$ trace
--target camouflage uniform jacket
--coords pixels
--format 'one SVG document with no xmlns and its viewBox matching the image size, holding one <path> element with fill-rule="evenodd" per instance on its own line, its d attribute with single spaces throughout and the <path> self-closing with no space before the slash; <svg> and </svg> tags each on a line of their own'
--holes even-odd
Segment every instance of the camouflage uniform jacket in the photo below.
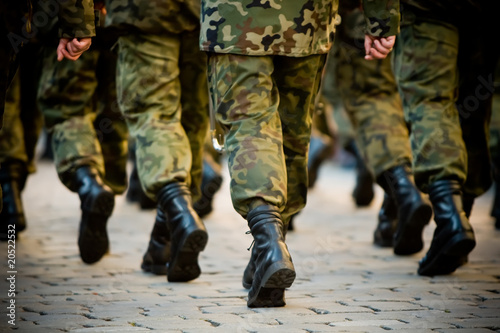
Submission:
<svg viewBox="0 0 500 333">
<path fill-rule="evenodd" d="M 61 5 L 59 15 L 59 33 L 60 37 L 73 38 L 91 37 L 95 36 L 95 20 L 93 0 L 69 0 L 57 2 Z"/>
<path fill-rule="evenodd" d="M 338 6 L 338 0 L 202 0 L 200 47 L 203 51 L 222 53 L 231 53 L 251 55 L 280 55 L 300 57 L 315 54 L 327 53 L 333 42 L 335 30 L 335 25 L 341 23 L 337 12 Z M 389 0 L 385 1 L 375 0 L 365 0 L 365 12 L 372 16 L 367 16 L 369 20 L 370 33 L 379 36 L 395 35 L 399 27 L 399 1 Z"/>
<path fill-rule="evenodd" d="M 186 31 L 192 31 L 199 27 L 200 7 L 200 0 L 105 0 L 107 12 L 106 21 L 106 27 L 112 27 L 125 32 L 136 31 L 148 34 L 179 33 Z"/>
</svg>

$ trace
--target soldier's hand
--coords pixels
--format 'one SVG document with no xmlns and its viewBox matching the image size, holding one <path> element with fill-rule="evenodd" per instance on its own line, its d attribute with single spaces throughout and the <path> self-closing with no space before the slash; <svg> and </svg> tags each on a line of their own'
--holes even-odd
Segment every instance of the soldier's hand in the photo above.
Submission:
<svg viewBox="0 0 500 333">
<path fill-rule="evenodd" d="M 391 52 L 395 42 L 396 36 L 382 37 L 377 37 L 366 34 L 365 36 L 365 40 L 364 44 L 365 48 L 365 59 L 369 60 L 378 59 L 382 59 L 386 58 L 389 53 Z"/>
<path fill-rule="evenodd" d="M 59 44 L 57 48 L 57 57 L 58 61 L 62 61 L 63 57 L 72 60 L 77 60 L 83 52 L 89 49 L 91 42 L 91 38 L 81 38 L 79 39 L 75 38 L 71 39 L 67 38 L 61 38 Z"/>
</svg>

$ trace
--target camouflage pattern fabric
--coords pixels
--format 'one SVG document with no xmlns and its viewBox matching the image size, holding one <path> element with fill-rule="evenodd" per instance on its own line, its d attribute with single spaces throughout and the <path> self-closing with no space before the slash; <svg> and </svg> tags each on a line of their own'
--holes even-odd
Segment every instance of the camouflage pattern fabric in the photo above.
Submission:
<svg viewBox="0 0 500 333">
<path fill-rule="evenodd" d="M 307 161 L 314 101 L 319 88 L 326 55 L 314 55 L 302 58 L 288 57 L 253 57 L 231 54 L 211 54 L 209 58 L 209 85 L 218 121 L 226 127 L 225 147 L 227 155 L 231 180 L 230 185 L 230 193 L 235 210 L 244 217 L 252 209 L 263 204 L 272 204 L 281 210 L 284 221 L 288 223 L 291 216 L 305 207 L 307 190 Z"/>
<path fill-rule="evenodd" d="M 186 31 L 193 31 L 199 28 L 200 6 L 200 0 L 130 0 L 126 1 L 120 0 L 105 0 L 107 12 L 106 23 L 106 27 L 112 27 L 127 33 L 131 31 L 147 34 L 180 33 Z"/>
<path fill-rule="evenodd" d="M 49 11 L 52 5 L 55 11 L 58 5 L 60 6 L 59 13 L 59 36 L 65 38 L 79 38 L 95 36 L 95 15 L 94 11 L 93 0 L 69 0 L 61 1 L 47 0 L 41 0 Z"/>
<path fill-rule="evenodd" d="M 285 4 L 281 1 L 228 0 L 202 0 L 202 28 L 200 40 L 202 50 L 211 52 L 256 55 L 270 55 L 268 54 L 295 56 L 304 56 L 328 52 L 334 38 L 335 24 L 339 24 L 339 18 L 337 14 L 338 1 L 324 0 L 303 0 L 289 1 Z"/>
<path fill-rule="evenodd" d="M 114 55 L 104 55 L 98 50 L 84 52 L 78 61 L 64 60 L 60 62 L 57 61 L 54 47 L 45 49 L 43 68 L 38 93 L 38 101 L 44 116 L 47 129 L 52 132 L 52 145 L 57 172 L 63 184 L 73 191 L 77 190 L 73 177 L 75 171 L 79 166 L 89 165 L 96 168 L 106 183 L 116 193 L 122 193 L 126 188 L 126 163 L 128 152 L 126 126 L 116 104 L 116 92 L 113 75 L 116 59 Z"/>
<path fill-rule="evenodd" d="M 456 180 L 463 184 L 467 174 L 467 155 L 460 125 L 459 116 L 455 103 L 457 97 L 458 79 L 457 65 L 459 30 L 452 25 L 435 21 L 418 21 L 410 25 L 402 27 L 401 32 L 397 39 L 394 51 L 394 74 L 397 80 L 401 95 L 406 119 L 411 125 L 410 133 L 411 146 L 413 154 L 413 169 L 417 186 L 424 192 L 428 190 L 428 185 L 438 180 L 445 179 Z M 421 62 L 425 59 L 425 65 Z"/>
<path fill-rule="evenodd" d="M 355 129 L 357 143 L 369 168 L 376 176 L 393 167 L 407 163 L 411 163 L 412 158 L 408 130 L 404 118 L 402 103 L 398 92 L 398 88 L 391 67 L 391 57 L 379 60 L 368 61 L 364 59 L 363 34 L 365 23 L 363 19 L 363 14 L 358 8 L 351 11 L 342 11 L 343 22 L 338 29 L 337 40 L 330 60 L 334 64 L 332 72 L 326 73 L 335 77 L 336 88 L 339 92 L 342 99 L 343 105 L 348 114 Z"/>
<path fill-rule="evenodd" d="M 20 54 L 20 67 L 10 87 L 7 92 L 7 99 L 5 105 L 5 127 L 0 130 L 0 163 L 5 164 L 12 162 L 16 162 L 23 165 L 24 169 L 29 173 L 34 173 L 36 170 L 35 157 L 35 150 L 43 125 L 43 120 L 42 115 L 36 104 L 36 93 L 40 64 L 38 51 L 40 46 L 34 43 L 26 45 L 27 51 Z"/>
<path fill-rule="evenodd" d="M 167 184 L 175 180 L 188 183 L 194 202 L 200 197 L 203 146 L 208 128 L 208 93 L 206 73 L 206 55 L 198 49 L 199 30 L 190 32 L 157 35 L 135 34 L 119 37 L 119 55 L 117 71 L 118 101 L 131 135 L 135 141 L 138 172 L 145 194 L 156 200 L 156 194 Z"/>
<path fill-rule="evenodd" d="M 338 0 L 298 0 L 294 1 L 272 0 L 265 1 L 243 0 L 203 0 L 201 17 L 202 27 L 200 42 L 202 50 L 211 52 L 256 55 L 266 55 L 307 56 L 313 54 L 327 53 L 333 41 L 335 30 L 335 25 L 340 23 L 340 18 L 337 14 Z M 383 36 L 394 35 L 398 32 L 399 14 L 399 1 L 388 0 L 384 1 L 364 0 L 365 10 L 369 24 L 369 33 L 375 36 Z"/>
</svg>

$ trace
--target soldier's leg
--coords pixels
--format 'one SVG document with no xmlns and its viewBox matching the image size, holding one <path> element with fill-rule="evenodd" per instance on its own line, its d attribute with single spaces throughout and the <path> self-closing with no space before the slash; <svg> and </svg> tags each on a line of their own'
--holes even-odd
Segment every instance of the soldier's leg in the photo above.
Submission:
<svg viewBox="0 0 500 333">
<path fill-rule="evenodd" d="M 181 123 L 187 135 L 191 152 L 192 160 L 190 172 L 191 182 L 190 189 L 194 200 L 198 200 L 201 196 L 201 191 L 203 155 L 204 145 L 208 129 L 209 112 L 208 105 L 207 66 L 206 53 L 199 51 L 199 33 L 196 31 L 183 33 L 182 40 L 180 58 L 180 73 L 182 114 Z"/>
<path fill-rule="evenodd" d="M 322 72 L 326 59 L 326 55 L 302 58 L 280 57 L 275 62 L 275 70 L 273 76 L 279 91 L 279 111 L 283 136 L 283 147 L 285 155 L 287 182 L 286 205 L 282 215 L 286 227 L 292 215 L 296 214 L 305 206 L 308 186 L 307 171 L 309 147 L 311 132 L 312 116 L 314 111 L 316 98 L 320 85 Z"/>
<path fill-rule="evenodd" d="M 134 34 L 119 38 L 119 56 L 117 70 L 118 101 L 122 112 L 126 119 L 130 134 L 136 142 L 135 151 L 139 178 L 146 193 L 153 199 L 157 199 L 159 206 L 165 213 L 167 222 L 172 235 L 170 260 L 167 273 L 169 281 L 189 281 L 199 276 L 198 254 L 204 249 L 208 239 L 208 235 L 201 220 L 193 209 L 190 189 L 192 158 L 189 139 L 181 122 L 182 115 L 180 73 L 179 65 L 182 36 L 173 34 L 161 36 Z M 199 119 L 192 119 L 193 123 Z"/>
<path fill-rule="evenodd" d="M 280 97 L 278 87 L 272 76 L 274 69 L 273 57 L 252 57 L 230 54 L 211 54 L 209 58 L 209 85 L 218 121 L 227 128 L 225 144 L 231 181 L 230 190 L 234 208 L 242 217 L 246 218 L 255 242 L 249 264 L 244 272 L 243 285 L 250 288 L 247 305 L 251 307 L 260 306 L 284 306 L 284 289 L 292 285 L 296 273 L 284 240 L 284 225 L 281 213 L 285 209 L 287 192 L 286 164 L 283 143 L 283 133 L 278 108 Z M 270 295 L 265 293 L 266 283 L 273 280 L 278 282 L 273 286 L 274 292 Z M 303 188 L 307 190 L 307 181 L 306 166 L 304 165 Z M 302 164 L 306 165 L 306 156 L 308 143 L 305 143 Z M 308 108 L 301 113 L 311 112 Z"/>
<path fill-rule="evenodd" d="M 430 250 L 420 263 L 419 274 L 426 275 L 448 274 L 464 263 L 464 259 L 475 245 L 474 234 L 462 208 L 461 188 L 465 181 L 467 170 L 467 158 L 460 125 L 458 112 L 455 104 L 458 79 L 457 74 L 458 30 L 454 26 L 444 23 L 423 20 L 402 28 L 396 43 L 394 57 L 394 71 L 400 90 L 406 117 L 411 125 L 411 140 L 413 156 L 413 167 L 416 183 L 422 191 L 429 193 L 434 210 L 434 218 L 437 224 Z"/>
<path fill-rule="evenodd" d="M 1 165 L 0 174 L 0 182 L 3 193 L 2 203 L 4 207 L 0 213 L 0 240 L 7 240 L 9 228 L 13 228 L 17 233 L 21 231 L 26 227 L 26 223 L 21 195 L 28 172 L 27 167 L 28 158 L 26 152 L 24 142 L 24 130 L 20 115 L 21 103 L 20 86 L 20 78 L 17 74 L 14 80 L 7 91 L 6 98 L 4 118 L 4 126 L 0 131 L 0 161 Z"/>
<path fill-rule="evenodd" d="M 98 83 L 94 100 L 97 105 L 97 114 L 94 122 L 94 126 L 100 143 L 105 168 L 104 181 L 115 193 L 120 194 L 126 190 L 127 186 L 127 175 L 126 168 L 128 157 L 128 131 L 127 126 L 118 106 L 116 92 L 116 65 L 117 57 L 116 53 L 110 50 L 104 49 L 99 51 L 99 57 L 97 62 L 96 73 Z"/>
<path fill-rule="evenodd" d="M 114 193 L 102 180 L 105 174 L 104 163 L 100 146 L 93 124 L 95 116 L 92 106 L 92 97 L 97 85 L 95 72 L 98 55 L 96 51 L 85 52 L 78 61 L 65 60 L 57 62 L 55 50 L 51 48 L 45 51 L 44 61 L 38 93 L 38 101 L 44 116 L 47 129 L 52 132 L 52 145 L 54 153 L 54 161 L 60 179 L 67 188 L 78 193 L 81 201 L 82 214 L 79 233 L 78 243 L 82 260 L 87 263 L 93 263 L 101 259 L 108 250 L 109 242 L 106 229 L 106 225 L 114 207 Z"/>
<path fill-rule="evenodd" d="M 460 41 L 458 58 L 459 78 L 459 93 L 456 105 L 459 112 L 463 137 L 467 151 L 468 164 L 466 181 L 463 187 L 463 194 L 464 210 L 467 216 L 470 216 L 475 198 L 487 191 L 491 185 L 493 180 L 492 160 L 489 147 L 489 133 L 493 96 L 495 88 L 495 73 L 500 55 L 500 51 L 491 42 L 498 34 L 500 29 L 494 22 L 494 15 L 500 8 L 500 4 L 492 2 L 487 5 L 488 9 L 484 11 L 485 16 L 481 15 L 472 16 L 473 24 L 464 23 L 460 30 Z M 466 15 L 468 20 L 470 16 Z"/>
<path fill-rule="evenodd" d="M 206 53 L 199 51 L 199 40 L 198 31 L 183 33 L 180 58 L 180 69 L 182 116 L 181 122 L 187 134 L 191 148 L 192 164 L 190 172 L 191 178 L 191 184 L 190 188 L 195 202 L 194 207 L 200 217 L 204 216 L 211 212 L 212 208 L 212 200 L 215 193 L 221 186 L 222 178 L 220 175 L 220 169 L 213 157 L 208 153 L 204 154 L 205 144 L 207 140 L 209 115 L 208 102 L 208 91 L 206 69 L 207 71 Z"/>
<path fill-rule="evenodd" d="M 411 151 L 408 132 L 396 83 L 391 68 L 390 58 L 370 61 L 365 61 L 362 41 L 346 39 L 341 33 L 342 41 L 338 46 L 336 57 L 338 64 L 336 73 L 339 84 L 338 88 L 346 110 L 350 117 L 356 132 L 357 143 L 369 167 L 386 193 L 378 218 L 378 224 L 374 234 L 374 243 L 381 246 L 393 246 L 396 254 L 411 254 L 419 251 L 423 248 L 422 233 L 431 216 L 431 209 L 414 184 L 409 166 L 411 162 Z"/>
</svg>

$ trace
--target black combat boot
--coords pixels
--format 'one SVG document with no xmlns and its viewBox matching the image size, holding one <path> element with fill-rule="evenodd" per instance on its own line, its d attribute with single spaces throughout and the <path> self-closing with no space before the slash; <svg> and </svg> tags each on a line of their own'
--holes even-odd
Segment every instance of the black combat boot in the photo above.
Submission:
<svg viewBox="0 0 500 333">
<path fill-rule="evenodd" d="M 328 158 L 332 154 L 333 148 L 333 139 L 328 140 L 322 137 L 314 135 L 315 136 L 311 136 L 309 149 L 308 162 L 308 187 L 313 188 L 317 179 L 320 167 Z"/>
<path fill-rule="evenodd" d="M 77 191 L 80 197 L 82 214 L 80 226 L 78 243 L 82 260 L 87 264 L 91 264 L 100 260 L 109 248 L 109 242 L 106 228 L 107 222 L 113 211 L 114 207 L 114 194 L 110 188 L 104 184 L 101 178 L 96 170 L 89 166 L 82 166 L 77 169 L 75 173 L 76 183 L 78 187 Z"/>
<path fill-rule="evenodd" d="M 167 277 L 169 282 L 184 282 L 192 280 L 198 277 L 202 273 L 198 264 L 198 258 L 199 252 L 203 251 L 208 241 L 208 234 L 202 221 L 192 207 L 192 201 L 190 191 L 186 184 L 178 182 L 173 182 L 166 185 L 157 195 L 159 205 L 165 213 L 167 217 L 167 225 L 170 231 L 171 239 L 171 258 L 167 268 Z"/>
<path fill-rule="evenodd" d="M 419 264 L 418 274 L 427 276 L 442 275 L 449 274 L 453 272 L 467 261 L 467 256 L 472 250 L 476 244 L 474 233 L 462 207 L 462 196 L 460 184 L 456 181 L 452 180 L 439 180 L 430 185 L 429 190 L 429 194 L 434 210 L 434 218 L 437 226 L 434 232 L 433 239 L 429 250 Z"/>
<path fill-rule="evenodd" d="M 432 210 L 431 206 L 416 187 L 413 178 L 409 165 L 400 165 L 383 172 L 376 180 L 382 187 L 386 193 L 390 194 L 392 200 L 396 203 L 398 211 L 398 224 L 393 241 L 394 253 L 400 255 L 409 255 L 419 252 L 423 247 L 422 233 L 424 228 L 429 222 L 432 215 Z"/>
<path fill-rule="evenodd" d="M 368 169 L 360 151 L 359 150 L 354 140 L 351 140 L 348 144 L 345 149 L 349 152 L 355 157 L 356 163 L 356 182 L 354 190 L 353 188 L 352 196 L 355 202 L 358 207 L 364 207 L 369 206 L 372 201 L 374 197 L 374 178 L 372 174 Z"/>
<path fill-rule="evenodd" d="M 500 230 L 500 177 L 495 177 L 495 181 L 493 185 L 494 189 L 494 198 L 490 215 L 495 219 L 495 228 L 499 230 Z"/>
<path fill-rule="evenodd" d="M 374 233 L 374 244 L 375 244 L 381 247 L 392 247 L 394 234 L 397 226 L 398 217 L 397 215 L 398 213 L 396 204 L 387 193 L 385 193 L 383 203 L 378 215 L 378 224 L 376 229 Z"/>
<path fill-rule="evenodd" d="M 244 271 L 242 280 L 242 284 L 245 289 L 250 289 L 252 285 L 256 267 L 256 259 L 258 254 L 256 248 L 256 247 L 251 246 L 252 250 L 250 259 Z M 284 225 L 283 228 L 283 236 L 286 240 L 286 235 L 288 231 L 294 230 L 293 225 L 291 228 L 294 218 L 299 214 L 295 212 L 290 218 L 288 225 L 288 227 Z M 250 231 L 246 232 L 250 234 Z"/>
<path fill-rule="evenodd" d="M 17 239 L 19 236 L 19 232 L 23 231 L 26 227 L 26 222 L 21 195 L 23 189 L 26 181 L 27 175 L 26 169 L 22 163 L 16 163 L 14 162 L 2 164 L 0 171 L 0 180 L 1 188 L 3 193 L 2 198 L 2 205 L 3 207 L 0 213 L 0 240 L 3 241 L 7 240 L 9 234 L 15 234 Z"/>
<path fill-rule="evenodd" d="M 279 307 L 285 305 L 284 294 L 285 289 L 291 286 L 294 280 L 296 275 L 290 254 L 285 243 L 283 231 L 284 226 L 279 211 L 276 207 L 264 205 L 256 208 L 249 212 L 247 219 L 250 230 L 254 238 L 254 255 L 255 273 L 254 273 L 251 287 L 249 291 L 247 305 L 250 307 Z"/>
<path fill-rule="evenodd" d="M 214 167 L 211 163 L 204 159 L 203 162 L 203 168 L 201 189 L 201 193 L 202 197 L 197 201 L 195 202 L 193 206 L 198 215 L 202 218 L 206 216 L 211 213 L 213 208 L 212 203 L 215 195 L 220 188 L 222 183 L 223 179 L 220 172 L 216 171 Z"/>
<path fill-rule="evenodd" d="M 161 208 L 158 208 L 154 226 L 152 230 L 147 250 L 143 257 L 141 267 L 144 271 L 159 275 L 167 275 L 167 264 L 170 260 L 170 245 L 171 247 L 170 233 L 167 226 L 167 217 Z"/>
</svg>

